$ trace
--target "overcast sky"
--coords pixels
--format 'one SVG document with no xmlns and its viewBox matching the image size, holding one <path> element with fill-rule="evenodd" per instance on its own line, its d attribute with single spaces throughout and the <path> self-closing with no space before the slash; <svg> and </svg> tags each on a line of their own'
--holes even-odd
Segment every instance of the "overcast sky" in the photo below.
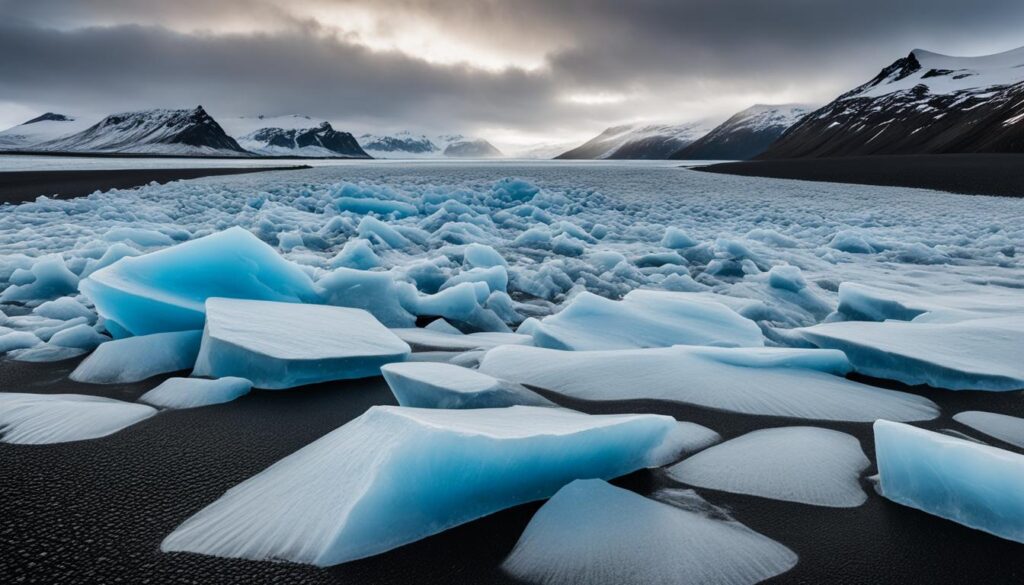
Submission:
<svg viewBox="0 0 1024 585">
<path fill-rule="evenodd" d="M 329 120 L 356 132 L 406 129 L 427 132 L 461 132 L 483 136 L 500 145 L 579 141 L 613 124 L 636 121 L 672 121 L 725 116 L 755 103 L 826 102 L 916 47 L 958 55 L 988 54 L 1024 45 L 1024 0 L 529 0 L 169 0 L 0 0 L 0 128 L 49 110 L 94 117 L 134 109 L 204 105 L 215 116 L 300 113 Z"/>
</svg>

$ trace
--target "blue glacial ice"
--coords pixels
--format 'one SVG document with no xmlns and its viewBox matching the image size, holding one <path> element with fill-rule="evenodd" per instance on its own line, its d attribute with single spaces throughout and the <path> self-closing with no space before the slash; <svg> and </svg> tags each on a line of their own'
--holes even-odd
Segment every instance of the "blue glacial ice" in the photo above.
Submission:
<svg viewBox="0 0 1024 585">
<path fill-rule="evenodd" d="M 686 294 L 661 291 L 636 290 L 629 293 L 620 301 L 612 301 L 587 292 L 580 293 L 561 312 L 545 318 L 531 330 L 536 345 L 554 349 L 577 350 L 598 350 L 661 347 L 681 344 L 729 347 L 755 347 L 764 345 L 763 335 L 757 324 L 719 303 Z"/>
<path fill-rule="evenodd" d="M 648 349 L 572 352 L 521 346 L 500 346 L 487 351 L 480 364 L 480 370 L 495 377 L 538 387 L 579 399 L 595 401 L 649 399 L 682 403 L 747 414 L 781 416 L 806 419 L 871 422 L 879 418 L 908 421 L 934 419 L 940 410 L 932 401 L 912 394 L 882 389 L 841 378 L 850 368 L 845 356 L 839 351 L 768 348 L 711 348 L 688 346 Z"/>
<path fill-rule="evenodd" d="M 140 397 L 139 401 L 160 408 L 178 409 L 198 407 L 223 403 L 232 401 L 248 393 L 252 387 L 252 382 L 244 378 L 232 377 L 225 377 L 216 379 L 190 378 L 170 378 Z"/>
<path fill-rule="evenodd" d="M 401 406 L 451 409 L 474 408 L 496 408 L 516 405 L 539 406 L 554 406 L 551 402 L 532 391 L 518 384 L 503 381 L 475 370 L 444 363 L 410 362 L 389 364 L 382 367 L 381 372 Z"/>
<path fill-rule="evenodd" d="M 1024 544 L 1024 455 L 895 422 L 880 420 L 873 424 L 881 495 L 895 502 Z"/>
<path fill-rule="evenodd" d="M 1003 391 L 1024 389 L 1024 362 L 1021 358 L 1024 345 L 1024 314 L 949 322 L 913 321 L 856 322 L 852 321 L 822 324 L 798 330 L 799 334 L 818 347 L 842 350 L 847 355 L 856 371 L 870 376 L 895 380 L 912 385 L 922 384 L 953 390 L 965 389 Z"/>
<path fill-rule="evenodd" d="M 871 465 L 857 439 L 845 433 L 816 427 L 782 427 L 754 431 L 700 452 L 669 468 L 669 475 L 677 480 L 693 486 L 827 507 L 858 507 L 868 498 L 860 484 L 861 473 Z"/>
<path fill-rule="evenodd" d="M 360 238 L 353 238 L 346 242 L 340 252 L 330 261 L 330 265 L 335 268 L 340 268 L 342 267 L 361 270 L 369 270 L 381 266 L 382 261 L 377 255 L 368 241 Z"/>
<path fill-rule="evenodd" d="M 507 261 L 492 247 L 484 244 L 476 243 L 472 243 L 467 245 L 463 251 L 463 258 L 465 263 L 474 268 L 488 268 L 496 266 L 508 266 Z"/>
<path fill-rule="evenodd" d="M 103 343 L 70 374 L 72 381 L 99 384 L 133 383 L 161 374 L 186 370 L 194 366 L 199 350 L 203 332 L 197 330 L 168 332 L 125 338 Z"/>
<path fill-rule="evenodd" d="M 369 313 L 360 309 L 320 305 L 219 298 L 211 298 L 206 301 L 206 323 L 193 375 L 212 377 L 236 376 L 250 380 L 256 388 L 281 389 L 326 381 L 377 376 L 383 364 L 404 360 L 410 352 L 409 346 L 387 329 Z"/>
<path fill-rule="evenodd" d="M 797 555 L 787 548 L 720 513 L 693 493 L 687 509 L 647 498 L 597 479 L 576 480 L 564 487 L 535 514 L 501 568 L 523 582 L 541 585 L 588 585 L 600 583 L 630 585 L 686 583 L 690 585 L 751 585 L 788 571 L 797 564 Z"/>
<path fill-rule="evenodd" d="M 1017 417 L 996 413 L 977 411 L 966 411 L 954 415 L 954 420 L 973 429 L 1024 450 L 1024 419 Z"/>
<path fill-rule="evenodd" d="M 78 318 L 85 318 L 91 322 L 95 320 L 95 313 L 73 297 L 65 296 L 54 300 L 45 302 L 33 309 L 32 313 L 42 317 L 66 321 Z"/>
<path fill-rule="evenodd" d="M 110 341 L 110 338 L 97 332 L 94 327 L 81 322 L 80 324 L 58 331 L 51 336 L 48 343 L 55 346 L 74 348 L 91 351 L 103 343 Z"/>
<path fill-rule="evenodd" d="M 69 270 L 61 256 L 56 254 L 40 258 L 30 268 L 14 270 L 9 281 L 13 284 L 0 294 L 0 302 L 24 302 L 29 303 L 49 300 L 73 294 L 77 291 L 79 284 L 79 278 Z"/>
<path fill-rule="evenodd" d="M 327 566 L 375 555 L 512 506 L 552 496 L 565 484 L 580 478 L 613 478 L 644 467 L 663 465 L 679 448 L 672 442 L 676 420 L 660 415 L 585 415 L 561 409 L 519 406 L 498 409 L 446 410 L 375 406 L 363 415 L 287 457 L 234 488 L 183 523 L 162 542 L 161 549 L 261 560 L 273 559 Z"/>
<path fill-rule="evenodd" d="M 92 274 L 80 283 L 79 288 L 94 303 L 99 314 L 134 335 L 200 329 L 204 320 L 204 303 L 208 297 L 223 297 L 296 302 L 315 302 L 317 298 L 310 277 L 297 266 L 284 259 L 272 248 L 244 229 L 235 227 L 201 238 L 141 256 L 125 258 Z"/>
<path fill-rule="evenodd" d="M 70 394 L 35 394 L 0 392 L 0 442 L 22 444 L 48 444 L 91 439 L 106 436 L 153 416 L 157 411 L 149 406 L 94 396 Z"/>
</svg>

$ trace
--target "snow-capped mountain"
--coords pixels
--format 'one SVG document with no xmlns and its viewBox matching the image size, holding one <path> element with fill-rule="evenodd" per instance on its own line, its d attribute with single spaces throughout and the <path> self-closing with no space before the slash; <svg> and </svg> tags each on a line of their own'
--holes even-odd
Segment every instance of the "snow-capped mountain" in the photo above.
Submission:
<svg viewBox="0 0 1024 585">
<path fill-rule="evenodd" d="M 16 126 L 0 131 L 0 149 L 9 150 L 31 150 L 35 145 L 81 131 L 89 127 L 93 121 L 56 113 L 49 112 Z"/>
<path fill-rule="evenodd" d="M 975 152 L 1024 152 L 1024 52 L 1024 47 L 983 57 L 952 57 L 917 49 L 884 69 L 873 79 L 805 117 L 788 131 L 763 154 L 763 158 L 818 157 L 878 154 L 905 154 Z"/>
<path fill-rule="evenodd" d="M 460 134 L 448 134 L 431 137 L 406 131 L 387 134 L 364 134 L 358 137 L 359 142 L 365 151 L 375 158 L 437 158 L 444 157 L 467 158 L 486 158 L 504 156 L 500 151 L 484 139 L 466 137 Z"/>
<path fill-rule="evenodd" d="M 560 142 L 556 143 L 538 143 L 525 145 L 507 149 L 508 156 L 519 159 L 553 159 L 558 155 L 576 146 L 576 142 Z"/>
<path fill-rule="evenodd" d="M 708 132 L 715 125 L 706 120 L 678 124 L 622 125 L 608 128 L 600 134 L 582 145 L 561 154 L 554 158 L 563 159 L 666 159 L 674 153 L 693 142 Z"/>
<path fill-rule="evenodd" d="M 672 159 L 705 160 L 745 160 L 753 158 L 762 153 L 790 127 L 815 107 L 801 104 L 765 105 L 759 104 L 738 112 L 704 136 L 672 154 Z"/>
<path fill-rule="evenodd" d="M 335 130 L 328 121 L 316 121 L 306 116 L 291 115 L 275 117 L 231 118 L 224 123 L 224 128 L 230 135 L 234 136 L 242 147 L 254 153 L 265 156 L 287 156 L 316 158 L 335 157 L 370 158 L 351 133 Z"/>
<path fill-rule="evenodd" d="M 123 153 L 142 154 L 197 156 L 250 156 L 234 139 L 227 135 L 220 125 L 200 106 L 193 109 L 172 110 L 162 109 L 123 113 L 108 116 L 96 124 L 80 132 L 38 144 L 33 149 L 58 152 Z"/>
</svg>

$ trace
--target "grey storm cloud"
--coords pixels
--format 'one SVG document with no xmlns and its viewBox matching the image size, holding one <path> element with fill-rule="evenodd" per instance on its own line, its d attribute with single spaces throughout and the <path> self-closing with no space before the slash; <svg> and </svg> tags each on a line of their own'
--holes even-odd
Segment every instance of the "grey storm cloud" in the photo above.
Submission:
<svg viewBox="0 0 1024 585">
<path fill-rule="evenodd" d="M 1018 1 L 912 0 L 908 1 L 754 0 L 478 0 L 300 0 L 279 4 L 258 0 L 198 1 L 62 0 L 0 1 L 0 101 L 40 109 L 101 113 L 135 108 L 185 106 L 201 102 L 213 111 L 241 114 L 299 113 L 392 128 L 467 129 L 498 126 L 547 135 L 596 130 L 612 123 L 651 115 L 679 119 L 690 117 L 687 108 L 702 107 L 702 116 L 765 96 L 786 96 L 802 101 L 823 101 L 875 74 L 882 67 L 916 47 L 950 53 L 975 54 L 1009 49 L 1023 43 L 1024 3 Z M 456 40 L 469 58 L 474 51 L 508 57 L 508 66 L 494 67 L 435 62 L 411 50 L 373 46 L 374 35 L 392 39 L 421 26 L 445 41 Z M 577 94 L 615 95 L 618 99 L 581 105 L 565 98 Z M 371 20 L 358 34 L 336 28 L 350 16 Z"/>
</svg>

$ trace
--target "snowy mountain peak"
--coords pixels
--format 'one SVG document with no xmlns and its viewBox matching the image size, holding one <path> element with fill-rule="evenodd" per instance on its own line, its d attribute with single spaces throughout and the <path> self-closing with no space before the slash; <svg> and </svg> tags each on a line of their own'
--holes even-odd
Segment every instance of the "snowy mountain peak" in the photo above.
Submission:
<svg viewBox="0 0 1024 585">
<path fill-rule="evenodd" d="M 789 128 L 815 107 L 804 104 L 790 104 L 774 105 L 758 104 L 737 113 L 699 139 L 672 154 L 672 159 L 705 160 L 744 160 L 753 158 L 762 153 Z"/>
<path fill-rule="evenodd" d="M 316 122 L 309 118 L 290 117 L 289 122 L 297 122 L 303 118 L 306 122 L 305 127 L 263 127 L 238 138 L 240 144 L 249 150 L 262 155 L 278 156 L 333 157 L 369 158 L 351 133 L 338 131 L 327 121 Z M 262 121 L 270 121 L 263 118 L 256 118 Z"/>
<path fill-rule="evenodd" d="M 957 57 L 916 49 L 884 68 L 871 80 L 842 95 L 833 102 L 805 117 L 765 152 L 766 157 L 779 158 L 881 154 L 909 154 L 971 152 L 1024 152 L 1024 51 L 1023 47 L 998 54 L 973 57 Z"/>
<path fill-rule="evenodd" d="M 418 134 L 408 130 L 402 130 L 386 134 L 364 134 L 359 137 L 359 142 L 367 152 L 376 158 L 436 158 L 441 157 L 474 158 L 484 158 L 505 156 L 486 139 L 465 136 L 458 133 L 449 133 L 432 136 Z"/>
<path fill-rule="evenodd" d="M 37 117 L 27 121 L 22 124 L 23 126 L 37 123 L 50 121 L 53 122 L 68 122 L 73 121 L 76 119 L 59 113 L 47 112 Z"/>
<path fill-rule="evenodd" d="M 589 141 L 556 157 L 560 159 L 667 159 L 675 152 L 687 146 L 708 132 L 715 124 L 708 120 L 700 120 L 680 123 L 631 124 L 613 126 L 608 128 Z"/>
<path fill-rule="evenodd" d="M 217 122 L 200 105 L 193 109 L 157 109 L 113 114 L 83 131 L 37 145 L 40 150 L 74 152 L 134 153 L 197 156 L 221 155 L 236 156 L 248 154 L 234 139 L 227 135 Z"/>
</svg>

